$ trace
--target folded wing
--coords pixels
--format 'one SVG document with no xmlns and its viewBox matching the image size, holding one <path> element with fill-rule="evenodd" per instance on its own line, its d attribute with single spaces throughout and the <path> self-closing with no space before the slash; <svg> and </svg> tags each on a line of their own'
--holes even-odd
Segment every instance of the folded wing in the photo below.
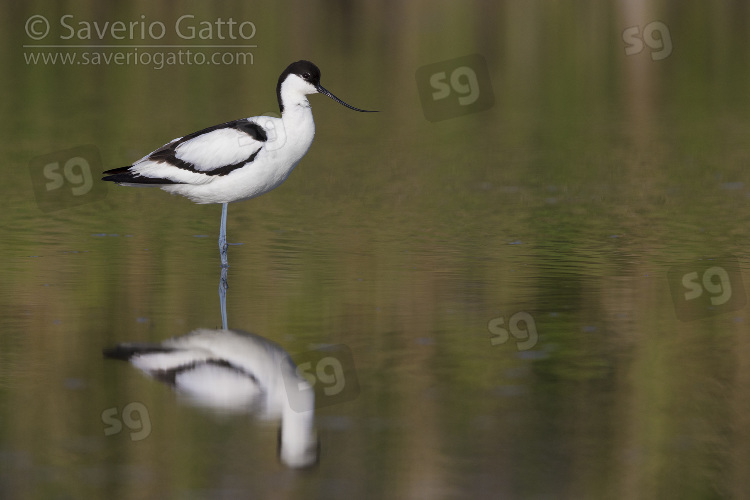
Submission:
<svg viewBox="0 0 750 500">
<path fill-rule="evenodd" d="M 241 119 L 211 127 L 174 140 L 129 166 L 106 171 L 104 180 L 130 185 L 199 184 L 210 182 L 214 177 L 226 175 L 253 162 L 267 141 L 268 135 L 263 127 L 251 119 Z"/>
</svg>

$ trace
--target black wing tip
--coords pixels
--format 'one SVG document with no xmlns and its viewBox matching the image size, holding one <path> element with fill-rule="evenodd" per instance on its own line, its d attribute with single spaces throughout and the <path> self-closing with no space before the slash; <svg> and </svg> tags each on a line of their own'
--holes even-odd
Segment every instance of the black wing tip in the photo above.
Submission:
<svg viewBox="0 0 750 500">
<path fill-rule="evenodd" d="M 179 183 L 168 179 L 160 178 L 153 178 L 140 175 L 129 170 L 130 166 L 103 171 L 103 174 L 110 174 L 101 178 L 101 180 L 113 182 L 119 184 L 125 183 L 132 184 L 155 185 L 160 185 L 179 184 Z"/>
<path fill-rule="evenodd" d="M 116 183 L 116 184 L 129 183 L 133 184 L 138 183 L 145 184 L 150 182 L 143 182 L 143 180 L 127 174 L 114 174 L 116 175 L 111 175 L 101 178 L 102 181 L 108 181 Z"/>
<path fill-rule="evenodd" d="M 126 165 L 128 166 L 119 167 L 112 169 L 107 170 L 101 173 L 106 174 L 112 174 L 123 173 L 128 172 L 132 165 Z"/>
<path fill-rule="evenodd" d="M 100 179 L 106 181 L 119 182 L 125 182 L 132 181 L 134 177 L 134 174 L 130 172 L 131 166 L 124 166 L 126 167 L 121 167 L 104 171 L 102 174 L 109 174 Z"/>
<path fill-rule="evenodd" d="M 102 174 L 116 175 L 121 174 L 132 174 L 130 170 L 132 166 L 133 165 L 128 165 L 126 166 L 120 167 L 103 171 Z"/>
<path fill-rule="evenodd" d="M 152 344 L 119 344 L 111 348 L 105 348 L 102 352 L 105 358 L 129 361 L 133 356 L 141 354 L 158 353 L 165 353 L 174 351 L 174 349 Z"/>
</svg>

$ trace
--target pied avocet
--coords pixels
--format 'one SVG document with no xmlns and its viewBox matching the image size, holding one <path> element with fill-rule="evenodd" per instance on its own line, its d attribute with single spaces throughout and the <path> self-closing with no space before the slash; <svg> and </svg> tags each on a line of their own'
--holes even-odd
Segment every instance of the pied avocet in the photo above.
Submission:
<svg viewBox="0 0 750 500">
<path fill-rule="evenodd" d="M 320 93 L 355 111 L 370 112 L 345 103 L 320 85 L 321 72 L 311 61 L 302 60 L 291 64 L 281 73 L 277 85 L 277 98 L 282 118 L 263 116 L 240 119 L 213 126 L 173 140 L 129 166 L 105 171 L 103 179 L 127 186 L 157 186 L 170 193 L 182 195 L 197 203 L 222 203 L 222 211 L 219 243 L 222 267 L 228 267 L 226 231 L 227 203 L 255 198 L 280 186 L 310 148 L 316 130 L 307 94 Z"/>
</svg>

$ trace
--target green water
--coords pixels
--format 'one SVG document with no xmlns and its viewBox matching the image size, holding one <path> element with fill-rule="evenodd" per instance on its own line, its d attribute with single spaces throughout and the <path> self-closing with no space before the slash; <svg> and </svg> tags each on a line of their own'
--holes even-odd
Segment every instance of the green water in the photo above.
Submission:
<svg viewBox="0 0 750 500">
<path fill-rule="evenodd" d="M 625 2 L 389 3 L 371 2 L 217 3 L 6 5 L 0 21 L 2 187 L 0 191 L 0 496 L 4 498 L 744 498 L 750 490 L 750 339 L 744 293 L 750 246 L 748 3 Z M 315 411 L 321 443 L 320 464 L 311 471 L 289 470 L 276 459 L 277 423 L 217 414 L 185 404 L 172 390 L 123 363 L 102 359 L 101 349 L 124 341 L 156 342 L 201 328 L 220 328 L 218 235 L 220 206 L 200 206 L 157 190 L 98 185 L 99 171 L 127 165 L 173 138 L 231 119 L 278 111 L 273 87 L 286 64 L 304 57 L 321 67 L 323 86 L 353 106 L 381 110 L 378 114 L 354 113 L 321 96 L 310 96 L 317 127 L 314 146 L 283 186 L 263 197 L 229 206 L 228 326 L 256 333 L 282 345 L 298 362 L 329 343 L 349 347 L 358 387 Z M 227 65 L 28 64 L 29 45 L 40 44 L 251 44 L 252 61 Z M 160 39 L 73 39 L 58 19 L 68 14 L 67 23 L 161 22 L 168 32 Z M 39 191 L 54 180 L 40 169 L 56 157 L 63 173 L 64 151 L 90 145 L 100 158 L 86 156 L 95 187 L 76 198 L 59 193 L 85 183 L 74 168 L 60 191 Z M 173 28 L 183 14 L 202 20 L 252 21 L 257 31 L 250 40 L 182 39 Z M 468 81 L 460 74 L 451 88 L 452 60 L 476 54 L 484 61 L 489 81 L 473 61 L 485 110 L 455 105 Z M 141 403 L 146 415 L 110 435 L 104 412 L 120 415 L 130 403 Z M 444 70 L 452 107 L 428 99 L 438 89 L 417 72 L 428 65 L 428 77 Z M 27 35 L 29 18 L 45 15 L 51 32 L 39 42 Z M 730 301 L 708 308 L 705 303 L 729 290 L 715 268 L 728 270 Z M 127 52 L 135 49 L 53 49 L 47 53 Z M 682 300 L 694 282 L 702 297 Z M 430 122 L 429 111 L 454 115 Z"/>
</svg>

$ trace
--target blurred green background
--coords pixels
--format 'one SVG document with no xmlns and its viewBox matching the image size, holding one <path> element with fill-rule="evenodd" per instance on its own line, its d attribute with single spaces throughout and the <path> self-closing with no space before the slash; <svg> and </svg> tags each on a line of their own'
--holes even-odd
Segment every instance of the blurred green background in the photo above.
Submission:
<svg viewBox="0 0 750 500">
<path fill-rule="evenodd" d="M 734 255 L 746 271 L 750 238 L 749 108 L 750 6 L 746 1 L 516 1 L 501 2 L 85 2 L 5 2 L 0 20 L 0 123 L 3 183 L 0 189 L 0 496 L 10 498 L 742 498 L 750 489 L 750 342 L 745 304 L 688 322 L 677 319 L 667 272 L 675 267 Z M 158 341 L 199 328 L 219 328 L 218 205 L 199 206 L 157 190 L 99 186 L 78 206 L 44 212 L 34 189 L 45 182 L 31 166 L 36 158 L 89 144 L 99 151 L 103 170 L 129 164 L 177 136 L 236 118 L 278 112 L 275 83 L 287 63 L 308 58 L 322 69 L 322 85 L 353 106 L 381 110 L 377 115 L 353 113 L 320 96 L 309 96 L 318 129 L 312 149 L 282 187 L 258 199 L 230 205 L 229 210 L 229 325 L 276 340 L 294 356 L 323 344 L 346 344 L 352 351 L 361 392 L 355 399 L 318 411 L 322 440 L 321 464 L 308 474 L 287 470 L 275 460 L 275 429 L 244 419 L 221 419 L 178 403 L 171 391 L 129 367 L 101 359 L 101 348 L 123 341 Z M 40 44 L 198 45 L 238 43 L 217 38 L 184 40 L 173 30 L 176 19 L 189 14 L 198 22 L 231 19 L 255 24 L 251 49 L 198 48 L 197 53 L 251 52 L 246 64 L 176 65 L 34 63 L 32 54 L 174 52 L 174 48 L 37 48 Z M 426 120 L 417 70 L 474 54 L 484 57 L 494 101 L 490 109 L 433 122 Z M 160 40 L 71 39 L 59 20 L 68 14 L 67 23 L 162 22 L 168 31 Z M 132 442 L 127 431 L 106 437 L 101 412 L 136 401 L 147 407 L 152 429 L 148 438 Z M 530 350 L 519 350 L 515 337 L 493 345 L 492 319 L 503 318 L 505 326 L 520 311 L 531 315 L 539 340 Z M 41 41 L 29 36 L 31 16 L 45 16 L 51 29 Z"/>
</svg>

